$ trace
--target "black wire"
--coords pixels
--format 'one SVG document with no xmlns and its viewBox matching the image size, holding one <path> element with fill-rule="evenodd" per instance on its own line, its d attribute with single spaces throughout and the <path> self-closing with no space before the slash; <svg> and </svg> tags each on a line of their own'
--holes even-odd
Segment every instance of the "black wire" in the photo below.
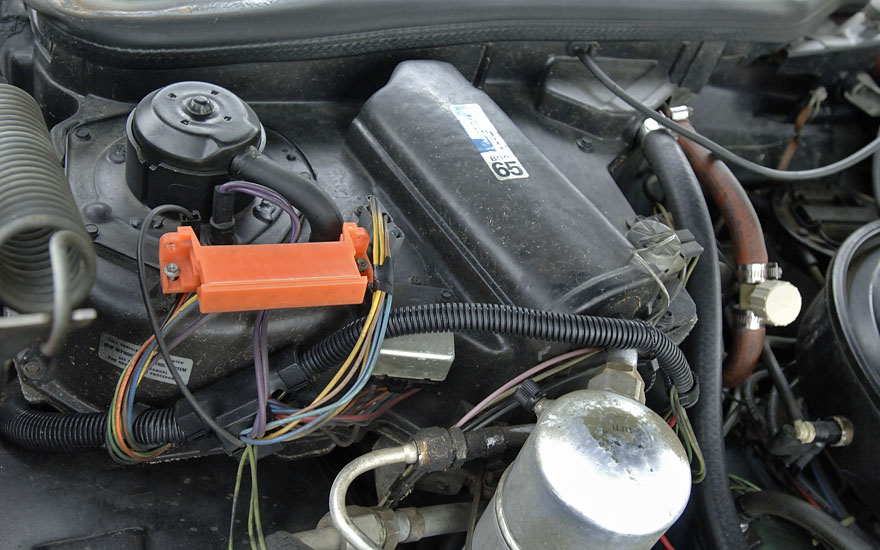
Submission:
<svg viewBox="0 0 880 550">
<path fill-rule="evenodd" d="M 756 384 L 768 376 L 769 374 L 765 369 L 754 373 L 749 377 L 743 385 L 743 397 L 749 412 L 758 422 L 763 432 L 767 427 L 767 421 L 758 408 L 754 390 Z"/>
<path fill-rule="evenodd" d="M 775 384 L 771 389 L 767 403 L 767 417 L 769 433 L 771 438 L 777 434 L 779 430 L 778 419 L 779 392 Z"/>
<path fill-rule="evenodd" d="M 469 431 L 478 430 L 491 424 L 500 418 L 514 411 L 519 407 L 519 402 L 514 401 L 499 408 L 500 407 L 493 408 L 493 412 L 489 410 L 490 414 L 485 415 L 471 426 L 465 429 L 465 431 Z"/>
<path fill-rule="evenodd" d="M 877 207 L 880 211 L 880 154 L 875 154 L 872 160 L 871 179 L 875 203 Z M 880 136 L 880 131 L 878 131 L 878 136 Z"/>
<path fill-rule="evenodd" d="M 777 359 L 771 347 L 770 341 L 765 339 L 763 346 L 763 358 L 775 387 L 777 388 L 781 398 L 787 409 L 790 417 L 792 421 L 803 419 L 803 414 L 800 406 L 797 402 L 795 398 L 790 385 L 785 376 L 784 372 Z"/>
<path fill-rule="evenodd" d="M 321 427 L 320 431 L 324 433 L 336 446 L 343 448 L 348 447 L 355 443 L 361 430 L 361 425 L 354 425 L 353 429 L 347 436 L 343 437 L 336 434 L 331 427 Z"/>
<path fill-rule="evenodd" d="M 161 205 L 150 211 L 144 219 L 139 232 L 137 246 L 137 264 L 140 289 L 145 307 L 157 346 L 165 363 L 166 368 L 186 400 L 203 423 L 216 433 L 219 437 L 238 448 L 244 447 L 243 443 L 236 437 L 217 423 L 204 409 L 185 384 L 171 359 L 156 313 L 149 298 L 149 293 L 146 282 L 146 272 L 144 258 L 144 243 L 147 231 L 155 217 L 161 214 L 176 212 L 189 218 L 192 214 L 182 207 L 175 205 Z"/>
<path fill-rule="evenodd" d="M 654 120 L 666 128 L 708 149 L 718 158 L 730 164 L 755 173 L 768 179 L 791 182 L 799 182 L 803 180 L 824 178 L 841 172 L 865 160 L 880 150 L 880 136 L 849 156 L 826 166 L 803 171 L 783 171 L 760 165 L 741 157 L 717 143 L 686 127 L 667 118 L 630 95 L 604 72 L 588 52 L 582 51 L 577 55 L 590 72 L 615 95 L 643 115 Z"/>
<path fill-rule="evenodd" d="M 473 419 L 464 429 L 464 431 L 470 431 L 483 428 L 515 410 L 520 406 L 515 397 L 511 396 L 503 400 L 494 406 L 488 409 Z M 566 384 L 570 383 L 575 380 L 586 377 L 590 378 L 595 375 L 600 367 L 593 366 L 582 371 L 578 372 L 559 378 L 555 378 L 540 386 L 545 393 L 551 392 Z"/>
</svg>

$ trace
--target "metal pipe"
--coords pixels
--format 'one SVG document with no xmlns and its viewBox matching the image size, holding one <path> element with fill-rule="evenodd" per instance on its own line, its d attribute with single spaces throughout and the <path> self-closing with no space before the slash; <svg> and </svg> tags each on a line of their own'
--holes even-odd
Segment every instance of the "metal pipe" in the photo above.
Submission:
<svg viewBox="0 0 880 550">
<path fill-rule="evenodd" d="M 385 466 L 403 463 L 412 464 L 418 461 L 419 455 L 418 448 L 414 441 L 400 446 L 373 451 L 355 459 L 341 470 L 332 484 L 329 501 L 330 516 L 335 527 L 345 540 L 356 550 L 383 550 L 368 538 L 355 523 L 349 515 L 346 508 L 346 495 L 349 487 L 358 476 L 375 469 Z"/>
<path fill-rule="evenodd" d="M 471 503 L 455 503 L 419 508 L 407 508 L 397 510 L 390 514 L 375 510 L 362 510 L 358 513 L 350 511 L 350 516 L 362 531 L 379 534 L 379 539 L 383 541 L 387 550 L 390 534 L 396 534 L 394 544 L 415 542 L 427 538 L 467 531 Z M 270 549 L 274 547 L 276 539 L 279 547 L 287 547 L 282 545 L 291 537 L 315 550 L 338 550 L 345 547 L 345 541 L 333 525 L 293 534 L 273 534 L 268 541 Z M 324 523 L 323 519 L 319 526 Z"/>
</svg>

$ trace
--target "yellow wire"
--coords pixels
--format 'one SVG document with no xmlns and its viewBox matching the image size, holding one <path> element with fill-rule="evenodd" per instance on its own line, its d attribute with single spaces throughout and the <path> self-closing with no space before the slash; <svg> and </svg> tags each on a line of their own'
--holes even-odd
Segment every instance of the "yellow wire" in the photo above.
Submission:
<svg viewBox="0 0 880 550">
<path fill-rule="evenodd" d="M 332 379 L 312 402 L 312 404 L 322 399 L 331 391 L 350 368 L 352 363 L 357 356 L 364 341 L 375 316 L 378 313 L 383 293 L 379 292 L 373 295 L 373 301 L 362 331 L 361 332 L 356 343 L 348 357 Z M 263 439 L 278 437 L 294 429 L 299 423 L 299 421 L 293 421 L 278 430 L 265 435 Z"/>
<path fill-rule="evenodd" d="M 326 396 L 339 381 L 357 356 L 360 348 L 364 343 L 366 336 L 375 316 L 379 310 L 379 305 L 381 297 L 380 293 L 373 294 L 373 301 L 362 331 L 352 351 L 341 368 L 339 369 L 334 377 L 322 391 L 314 401 L 317 401 Z"/>
<path fill-rule="evenodd" d="M 198 296 L 194 295 L 182 304 L 172 315 L 169 319 L 166 325 L 181 314 L 184 309 L 198 300 Z M 148 368 L 143 368 L 136 382 L 137 385 L 139 385 L 147 372 Z M 157 347 L 151 353 L 147 359 L 146 365 L 148 366 L 157 353 Z"/>
<path fill-rule="evenodd" d="M 367 335 L 375 317 L 381 309 L 384 298 L 384 292 L 375 292 L 372 298 L 372 303 L 363 328 L 352 350 L 349 355 L 330 381 L 312 402 L 313 404 L 319 401 L 332 391 L 352 366 L 366 340 Z M 383 265 L 387 252 L 387 246 L 385 236 L 386 230 L 384 216 L 380 211 L 377 201 L 371 198 L 370 202 L 373 225 L 373 265 Z M 290 422 L 283 427 L 270 433 L 265 434 L 262 439 L 275 438 L 291 431 L 300 424 L 300 420 Z M 362 371 L 365 368 L 371 342 L 366 342 L 366 348 L 363 361 L 359 367 Z M 339 413 L 335 412 L 332 417 Z"/>
<path fill-rule="evenodd" d="M 378 265 L 379 263 L 381 244 L 379 241 L 379 219 L 377 215 L 377 209 L 374 201 L 371 197 L 370 202 L 374 237 L 373 248 L 372 252 L 374 265 Z"/>
</svg>

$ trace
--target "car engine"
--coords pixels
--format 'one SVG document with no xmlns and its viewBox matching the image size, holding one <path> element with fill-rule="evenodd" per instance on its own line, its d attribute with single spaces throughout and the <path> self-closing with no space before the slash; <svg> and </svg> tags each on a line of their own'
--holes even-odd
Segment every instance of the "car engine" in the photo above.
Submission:
<svg viewBox="0 0 880 550">
<path fill-rule="evenodd" d="M 873 445 L 880 440 L 880 53 L 880 1 L 782 0 L 573 1 L 277 0 L 263 2 L 10 0 L 0 4 L 0 261 L 0 547 L 44 550 L 205 548 L 301 550 L 481 549 L 880 548 L 880 485 Z"/>
</svg>

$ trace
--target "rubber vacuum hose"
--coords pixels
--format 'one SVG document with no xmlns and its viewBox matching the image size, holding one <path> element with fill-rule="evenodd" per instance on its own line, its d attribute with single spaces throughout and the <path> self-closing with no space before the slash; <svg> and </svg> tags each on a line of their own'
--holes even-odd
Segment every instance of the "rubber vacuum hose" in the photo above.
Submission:
<svg viewBox="0 0 880 550">
<path fill-rule="evenodd" d="M 683 344 L 685 354 L 697 370 L 701 386 L 701 399 L 691 412 L 696 435 L 706 463 L 706 479 L 694 487 L 696 507 L 703 512 L 701 517 L 710 539 L 709 547 L 719 550 L 743 549 L 747 548 L 729 486 L 722 431 L 722 313 L 720 271 L 717 259 L 717 248 L 713 226 L 700 185 L 687 159 L 673 136 L 664 131 L 653 131 L 644 136 L 642 144 L 647 159 L 666 193 L 667 205 L 680 226 L 690 230 L 704 250 L 702 261 L 698 262 L 690 279 L 687 289 L 696 306 L 698 321 Z"/>
<path fill-rule="evenodd" d="M 67 240 L 69 275 L 68 302 L 76 304 L 85 299 L 95 279 L 95 251 L 85 229 L 60 162 L 56 155 L 39 105 L 28 93 L 12 85 L 0 84 L 0 301 L 20 312 L 49 312 L 53 310 L 53 279 L 49 248 L 50 239 L 59 230 L 69 230 L 75 237 Z"/>
<path fill-rule="evenodd" d="M 272 189 L 282 195 L 292 205 L 300 211 L 309 223 L 311 231 L 310 241 L 339 241 L 342 230 L 342 216 L 338 207 L 330 196 L 313 181 L 285 168 L 252 147 L 247 151 L 236 156 L 232 161 L 230 167 L 230 175 L 260 184 Z"/>
<path fill-rule="evenodd" d="M 717 206 L 729 230 L 737 265 L 766 264 L 769 259 L 759 218 L 745 190 L 730 169 L 707 149 L 687 139 L 679 138 L 679 143 L 703 188 Z M 732 344 L 723 366 L 723 379 L 726 386 L 733 387 L 741 385 L 751 375 L 762 352 L 765 333 L 764 327 L 753 329 L 739 325 L 733 332 Z"/>
<path fill-rule="evenodd" d="M 872 547 L 832 517 L 802 500 L 787 494 L 776 491 L 761 491 L 747 494 L 743 496 L 740 502 L 743 511 L 752 516 L 771 516 L 787 520 L 809 531 L 836 550 L 867 550 Z"/>
</svg>

